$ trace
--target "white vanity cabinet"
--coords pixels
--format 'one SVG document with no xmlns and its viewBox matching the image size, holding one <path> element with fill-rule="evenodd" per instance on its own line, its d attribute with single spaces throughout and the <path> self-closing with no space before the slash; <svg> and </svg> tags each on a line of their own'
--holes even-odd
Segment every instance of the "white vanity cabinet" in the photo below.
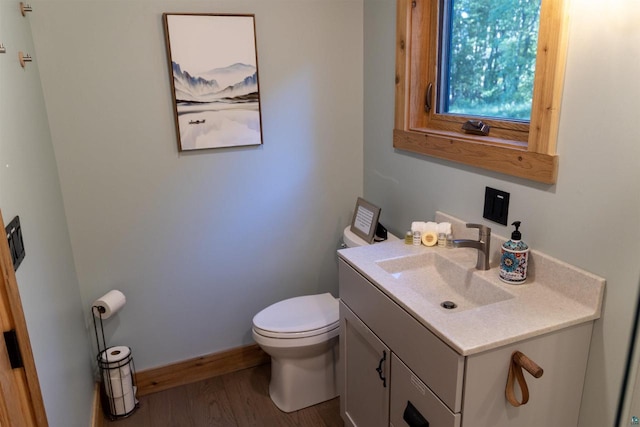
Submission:
<svg viewBox="0 0 640 427">
<path fill-rule="evenodd" d="M 341 331 L 339 377 L 341 414 L 346 426 L 369 427 L 381 426 L 414 427 L 576 427 L 593 322 L 584 322 L 524 340 L 469 354 L 461 354 L 448 345 L 424 324 L 341 258 L 339 264 Z M 525 372 L 531 400 L 525 405 L 515 408 L 505 399 L 505 388 L 511 355 L 516 349 L 527 355 L 544 369 L 544 375 L 537 380 Z M 483 325 L 468 324 L 469 328 L 481 328 Z M 518 322 L 514 312 L 513 322 Z"/>
</svg>

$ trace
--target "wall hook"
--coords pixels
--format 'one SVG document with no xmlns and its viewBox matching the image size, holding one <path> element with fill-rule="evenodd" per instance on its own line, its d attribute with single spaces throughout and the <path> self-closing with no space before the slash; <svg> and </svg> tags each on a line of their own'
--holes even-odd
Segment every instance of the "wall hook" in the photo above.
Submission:
<svg viewBox="0 0 640 427">
<path fill-rule="evenodd" d="M 32 12 L 32 6 L 23 2 L 20 2 L 20 7 L 21 13 L 23 17 L 26 16 L 26 12 Z"/>
<path fill-rule="evenodd" d="M 0 53 L 6 53 L 6 49 L 3 43 L 0 43 Z"/>
<path fill-rule="evenodd" d="M 32 58 L 29 54 L 25 54 L 21 51 L 19 51 L 18 56 L 19 56 L 19 60 L 22 67 L 25 68 L 25 63 L 28 62 L 32 62 Z"/>
</svg>

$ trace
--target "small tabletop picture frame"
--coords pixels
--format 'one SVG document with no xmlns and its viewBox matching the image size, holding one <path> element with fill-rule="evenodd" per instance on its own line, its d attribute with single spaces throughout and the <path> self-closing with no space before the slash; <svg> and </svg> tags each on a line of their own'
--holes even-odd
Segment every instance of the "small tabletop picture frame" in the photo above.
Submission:
<svg viewBox="0 0 640 427">
<path fill-rule="evenodd" d="M 351 224 L 350 230 L 359 237 L 366 241 L 367 243 L 371 243 L 374 239 L 375 234 L 381 210 L 382 209 L 359 197 L 358 196 Z"/>
</svg>

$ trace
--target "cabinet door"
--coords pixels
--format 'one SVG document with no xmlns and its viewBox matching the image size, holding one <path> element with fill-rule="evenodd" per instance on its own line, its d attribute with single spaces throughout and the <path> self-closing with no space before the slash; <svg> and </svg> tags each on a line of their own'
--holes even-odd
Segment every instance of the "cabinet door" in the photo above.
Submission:
<svg viewBox="0 0 640 427">
<path fill-rule="evenodd" d="M 341 414 L 346 426 L 361 427 L 389 426 L 389 414 L 390 364 L 391 354 L 389 348 L 384 345 L 362 321 L 355 316 L 344 304 L 340 302 L 340 319 L 341 323 L 340 348 L 340 376 L 341 380 L 340 401 Z"/>
</svg>

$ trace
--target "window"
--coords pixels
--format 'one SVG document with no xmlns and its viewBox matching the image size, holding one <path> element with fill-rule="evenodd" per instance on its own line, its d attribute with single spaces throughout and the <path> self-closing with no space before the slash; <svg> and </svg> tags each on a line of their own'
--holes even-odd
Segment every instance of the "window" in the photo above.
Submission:
<svg viewBox="0 0 640 427">
<path fill-rule="evenodd" d="M 438 111 L 443 114 L 456 114 L 528 122 L 530 118 L 539 20 L 540 0 L 496 0 L 492 1 L 464 0 L 444 0 L 439 43 L 439 89 Z"/>
<path fill-rule="evenodd" d="M 396 111 L 394 147 L 546 183 L 555 183 L 557 171 L 555 148 L 564 65 L 566 22 L 564 2 L 556 0 L 485 1 L 471 0 L 397 0 Z M 464 132 L 461 127 L 470 120 L 480 120 L 490 127 L 489 135 L 480 136 Z"/>
</svg>

